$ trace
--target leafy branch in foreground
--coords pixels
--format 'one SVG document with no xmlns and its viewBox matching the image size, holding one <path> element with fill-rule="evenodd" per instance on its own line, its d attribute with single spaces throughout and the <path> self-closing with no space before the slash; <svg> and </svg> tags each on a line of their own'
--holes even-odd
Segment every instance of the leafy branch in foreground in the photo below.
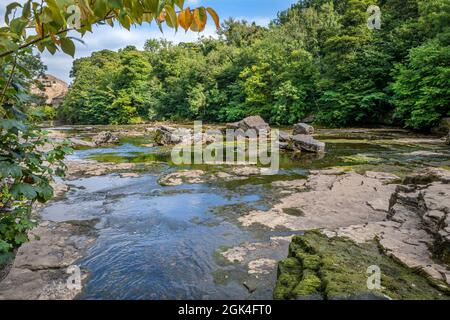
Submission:
<svg viewBox="0 0 450 320">
<path fill-rule="evenodd" d="M 28 231 L 37 223 L 32 220 L 31 210 L 35 202 L 47 202 L 53 195 L 52 176 L 63 176 L 65 169 L 63 158 L 73 150 L 65 143 L 54 144 L 41 129 L 30 123 L 24 112 L 31 104 L 30 91 L 30 84 L 38 76 L 32 69 L 41 69 L 31 49 L 36 48 L 41 52 L 47 51 L 53 54 L 60 50 L 71 56 L 75 55 L 75 47 L 73 33 L 78 33 L 81 37 L 92 30 L 94 25 L 107 24 L 111 26 L 118 24 L 129 30 L 132 26 L 155 21 L 161 30 L 164 24 L 177 30 L 179 26 L 188 31 L 200 32 L 205 29 L 209 14 L 219 29 L 219 19 L 217 13 L 211 8 L 184 8 L 184 0 L 42 0 L 36 1 L 28 0 L 23 3 L 13 2 L 6 6 L 5 26 L 0 28 L 0 265 L 12 249 L 16 248 L 28 240 Z M 29 68 L 30 63 L 34 58 L 35 68 Z"/>
<path fill-rule="evenodd" d="M 188 8 L 184 9 L 184 0 L 88 0 L 52 0 L 36 1 L 28 0 L 22 5 L 16 1 L 7 6 L 5 17 L 6 27 L 0 28 L 0 58 L 8 56 L 19 50 L 34 45 L 42 52 L 46 50 L 53 54 L 59 49 L 72 56 L 75 52 L 74 38 L 68 35 L 68 31 L 75 31 L 82 36 L 88 32 L 92 32 L 92 27 L 97 24 L 108 24 L 112 27 L 116 23 L 129 30 L 132 25 L 140 25 L 154 21 L 161 28 L 164 23 L 169 27 L 176 29 L 180 26 L 187 31 L 190 29 L 196 32 L 204 31 L 209 13 L 218 29 L 219 27 L 219 18 L 214 9 L 202 7 L 192 9 Z M 33 28 L 32 34 L 26 31 Z"/>
</svg>

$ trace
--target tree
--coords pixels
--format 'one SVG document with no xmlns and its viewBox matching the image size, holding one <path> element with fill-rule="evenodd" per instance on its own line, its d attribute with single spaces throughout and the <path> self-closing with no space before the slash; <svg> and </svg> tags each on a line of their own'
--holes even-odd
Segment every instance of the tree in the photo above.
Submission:
<svg viewBox="0 0 450 320">
<path fill-rule="evenodd" d="M 437 125 L 442 117 L 450 116 L 450 7 L 450 2 L 443 0 L 435 0 L 431 1 L 419 1 L 418 9 L 420 14 L 418 26 L 429 39 L 421 45 L 410 50 L 405 62 L 396 66 L 395 81 L 392 85 L 396 110 L 394 116 L 407 127 L 414 129 L 427 129 Z"/>
</svg>

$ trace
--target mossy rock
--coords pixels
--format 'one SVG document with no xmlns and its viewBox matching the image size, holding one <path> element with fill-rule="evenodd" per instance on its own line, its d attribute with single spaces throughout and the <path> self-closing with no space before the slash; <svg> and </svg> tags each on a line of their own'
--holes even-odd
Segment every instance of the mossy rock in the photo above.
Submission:
<svg viewBox="0 0 450 320">
<path fill-rule="evenodd" d="M 321 280 L 316 273 L 310 270 L 305 270 L 303 274 L 302 279 L 293 290 L 293 295 L 297 298 L 302 297 L 306 297 L 321 296 L 321 288 L 322 284 Z"/>
<path fill-rule="evenodd" d="M 294 257 L 290 257 L 278 263 L 278 275 L 285 274 L 289 274 L 299 276 L 301 276 L 302 272 L 302 269 L 299 261 Z"/>
<path fill-rule="evenodd" d="M 289 257 L 281 262 L 279 268 L 279 276 L 274 293 L 274 299 L 307 299 L 319 296 L 323 299 L 329 300 L 336 299 L 390 299 L 423 300 L 450 299 L 450 292 L 445 284 L 431 280 L 415 270 L 410 269 L 380 251 L 378 244 L 374 241 L 361 245 L 356 244 L 349 239 L 337 237 L 330 239 L 318 231 L 310 231 L 301 236 L 294 237 L 289 249 Z M 368 276 L 367 269 L 372 266 L 378 266 L 381 271 L 381 287 L 377 290 L 369 290 L 367 284 Z"/>
<path fill-rule="evenodd" d="M 318 255 L 312 254 L 307 254 L 303 251 L 299 250 L 295 252 L 295 256 L 300 262 L 303 268 L 304 269 L 318 271 L 321 267 L 323 263 L 323 258 Z"/>
<path fill-rule="evenodd" d="M 273 294 L 274 298 L 274 299 L 281 300 L 286 300 L 295 299 L 295 297 L 293 291 L 299 282 L 299 276 L 290 274 L 288 273 L 282 273 L 278 278 L 276 287 Z"/>
</svg>

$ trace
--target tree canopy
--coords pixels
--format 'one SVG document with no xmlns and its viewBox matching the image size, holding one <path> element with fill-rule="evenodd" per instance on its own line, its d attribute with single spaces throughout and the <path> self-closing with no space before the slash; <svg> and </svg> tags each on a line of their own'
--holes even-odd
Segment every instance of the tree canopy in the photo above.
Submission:
<svg viewBox="0 0 450 320">
<path fill-rule="evenodd" d="M 214 122 L 234 121 L 250 115 L 260 115 L 273 124 L 293 124 L 312 114 L 318 123 L 331 126 L 390 124 L 416 129 L 428 129 L 436 125 L 442 117 L 449 116 L 449 35 L 450 13 L 448 0 L 303 0 L 282 13 L 265 28 L 252 23 L 230 19 L 224 21 L 216 39 L 203 39 L 194 43 L 171 44 L 166 41 L 149 40 L 143 51 L 128 47 L 118 52 L 103 51 L 75 62 L 73 70 L 74 82 L 63 106 L 59 111 L 60 119 L 73 123 L 135 123 L 154 120 L 185 120 L 198 119 Z M 376 3 L 381 9 L 381 29 L 368 29 L 367 22 L 370 15 L 366 9 Z"/>
</svg>

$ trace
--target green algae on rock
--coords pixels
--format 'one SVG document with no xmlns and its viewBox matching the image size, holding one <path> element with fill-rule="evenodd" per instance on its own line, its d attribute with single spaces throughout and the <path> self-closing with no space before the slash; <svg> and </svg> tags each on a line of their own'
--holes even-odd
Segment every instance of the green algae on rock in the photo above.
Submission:
<svg viewBox="0 0 450 320">
<path fill-rule="evenodd" d="M 449 291 L 415 271 L 404 266 L 381 252 L 375 240 L 361 245 L 355 243 L 348 239 L 338 237 L 330 238 L 318 231 L 308 231 L 303 235 L 294 237 L 290 246 L 288 258 L 280 262 L 278 268 L 278 278 L 274 293 L 274 299 L 357 299 L 361 298 L 380 299 L 450 299 Z M 366 270 L 373 265 L 380 267 L 381 273 L 381 290 L 369 290 L 367 284 L 368 275 Z"/>
</svg>

